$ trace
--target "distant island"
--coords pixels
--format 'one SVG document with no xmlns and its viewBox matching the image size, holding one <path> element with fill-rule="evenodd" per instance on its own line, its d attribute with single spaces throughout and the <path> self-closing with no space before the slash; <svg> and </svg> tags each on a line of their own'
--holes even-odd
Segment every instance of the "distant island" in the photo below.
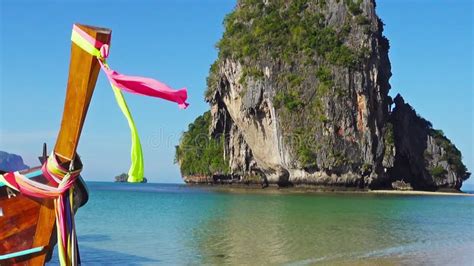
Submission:
<svg viewBox="0 0 474 266">
<path fill-rule="evenodd" d="M 389 41 L 383 34 L 383 21 L 376 15 L 375 0 L 353 0 L 251 1 L 239 0 L 235 10 L 224 19 L 225 31 L 217 46 L 219 51 L 217 60 L 210 66 L 205 97 L 211 108 L 191 123 L 176 147 L 176 161 L 179 165 L 185 183 L 216 184 L 262 184 L 282 187 L 295 186 L 317 186 L 332 188 L 415 190 L 458 190 L 471 175 L 462 161 L 461 151 L 444 135 L 442 130 L 433 128 L 431 123 L 423 118 L 399 95 L 393 98 L 389 94 L 391 87 L 389 80 L 392 74 L 389 56 Z"/>
<path fill-rule="evenodd" d="M 115 176 L 115 181 L 113 182 L 122 182 L 126 183 L 128 178 L 128 174 L 127 173 L 123 173 L 117 176 Z M 142 182 L 140 183 L 147 183 L 147 181 L 146 177 L 144 177 Z"/>
<path fill-rule="evenodd" d="M 25 164 L 21 156 L 3 151 L 0 151 L 0 170 L 7 171 L 17 171 L 27 169 L 29 168 L 29 166 Z"/>
</svg>

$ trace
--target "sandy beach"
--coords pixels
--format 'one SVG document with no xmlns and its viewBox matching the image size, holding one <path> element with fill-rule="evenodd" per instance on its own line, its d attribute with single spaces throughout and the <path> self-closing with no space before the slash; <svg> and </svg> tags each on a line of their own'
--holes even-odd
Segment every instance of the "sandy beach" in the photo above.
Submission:
<svg viewBox="0 0 474 266">
<path fill-rule="evenodd" d="M 259 184 L 251 184 L 247 185 L 239 184 L 187 184 L 187 186 L 194 187 L 199 187 L 211 190 L 235 193 L 251 193 L 276 194 L 280 193 L 284 194 L 303 193 L 323 193 L 346 194 L 363 194 L 367 193 L 370 194 L 393 195 L 408 195 L 431 196 L 465 196 L 472 197 L 474 194 L 468 193 L 462 191 L 458 192 L 452 191 L 430 191 L 408 190 L 371 190 L 340 187 L 331 187 L 304 185 L 300 185 L 292 187 L 279 187 L 275 185 L 271 185 L 268 187 L 262 189 Z"/>
<path fill-rule="evenodd" d="M 377 194 L 385 194 L 406 195 L 420 195 L 441 196 L 474 196 L 474 194 L 471 194 L 463 192 L 441 192 L 421 191 L 414 191 L 416 190 L 411 191 L 407 191 L 389 190 L 370 190 L 367 192 Z"/>
</svg>

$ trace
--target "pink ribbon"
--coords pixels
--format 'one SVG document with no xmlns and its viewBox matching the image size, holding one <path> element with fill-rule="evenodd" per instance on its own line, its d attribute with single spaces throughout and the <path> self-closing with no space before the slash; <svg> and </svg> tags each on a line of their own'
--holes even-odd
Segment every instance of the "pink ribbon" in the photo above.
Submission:
<svg viewBox="0 0 474 266">
<path fill-rule="evenodd" d="M 113 85 L 122 90 L 131 93 L 148 96 L 160 98 L 177 103 L 179 107 L 185 109 L 189 104 L 186 102 L 187 98 L 187 89 L 183 88 L 178 90 L 173 89 L 167 85 L 154 79 L 137 76 L 130 76 L 121 74 L 109 68 L 103 61 L 99 59 L 100 64 L 109 80 Z M 101 42 L 93 38 L 85 32 L 75 25 L 74 24 L 73 29 L 91 44 L 95 47 L 100 50 L 102 59 L 107 59 L 109 52 L 109 45 Z"/>
</svg>

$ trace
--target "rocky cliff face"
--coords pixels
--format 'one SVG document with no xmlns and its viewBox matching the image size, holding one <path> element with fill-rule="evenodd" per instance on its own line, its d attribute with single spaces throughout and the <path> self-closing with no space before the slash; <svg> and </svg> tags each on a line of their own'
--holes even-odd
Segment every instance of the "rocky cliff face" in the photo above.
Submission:
<svg viewBox="0 0 474 266">
<path fill-rule="evenodd" d="M 418 132 L 410 127 L 398 126 L 412 115 L 398 104 L 393 115 L 390 108 L 393 99 L 389 96 L 391 69 L 388 56 L 389 42 L 383 35 L 383 24 L 375 13 L 375 2 L 371 0 L 318 0 L 284 1 L 243 0 L 238 2 L 236 10 L 225 18 L 226 30 L 222 39 L 218 44 L 219 57 L 210 70 L 206 99 L 211 105 L 209 120 L 209 133 L 203 132 L 210 140 L 219 140 L 223 146 L 219 154 L 226 161 L 216 170 L 182 171 L 186 181 L 193 182 L 228 180 L 234 182 L 260 182 L 260 178 L 279 185 L 295 185 L 302 184 L 367 188 L 390 188 L 395 180 L 410 182 L 417 188 L 430 189 L 442 186 L 458 188 L 460 183 L 468 176 L 464 171 L 450 171 L 453 167 L 449 160 L 441 160 L 443 149 L 436 145 L 406 147 L 404 136 L 410 134 L 410 141 L 419 141 L 421 131 L 430 137 L 431 127 L 426 127 Z M 433 159 L 422 157 L 412 163 L 412 155 L 422 153 L 428 148 Z M 183 170 L 189 162 L 185 159 L 177 153 L 177 160 Z M 448 173 L 437 175 L 441 167 Z M 190 137 L 191 128 L 182 138 Z M 410 171 L 394 170 L 409 167 Z M 177 151 L 183 150 L 183 141 Z M 208 150 L 202 147 L 197 150 Z"/>
<path fill-rule="evenodd" d="M 470 175 L 462 162 L 461 152 L 445 137 L 443 131 L 433 129 L 431 123 L 420 117 L 409 104 L 405 103 L 403 98 L 399 95 L 394 98 L 395 107 L 389 119 L 394 126 L 395 151 L 396 149 L 394 167 L 390 168 L 390 175 L 395 180 L 401 180 L 410 184 L 414 189 L 425 190 L 432 190 L 442 188 L 449 188 L 460 189 L 463 181 L 467 179 Z"/>
<path fill-rule="evenodd" d="M 25 165 L 21 156 L 15 154 L 11 154 L 3 151 L 0 151 L 0 170 L 7 171 L 17 171 L 30 168 L 26 165 Z"/>
</svg>

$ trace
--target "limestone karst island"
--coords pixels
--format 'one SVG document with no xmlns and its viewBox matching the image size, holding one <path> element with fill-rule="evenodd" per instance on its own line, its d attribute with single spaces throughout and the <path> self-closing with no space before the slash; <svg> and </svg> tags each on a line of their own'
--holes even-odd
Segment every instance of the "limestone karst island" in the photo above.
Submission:
<svg viewBox="0 0 474 266">
<path fill-rule="evenodd" d="M 474 167 L 473 70 L 474 1 L 470 0 L 443 1 L 303 0 L 103 1 L 0 1 L 0 266 L 156 265 L 474 265 L 474 181 L 470 176 Z"/>
<path fill-rule="evenodd" d="M 413 107 L 398 94 L 395 98 L 389 97 L 391 72 L 391 66 L 388 54 L 390 47 L 389 41 L 383 34 L 384 24 L 376 14 L 374 1 L 339 1 L 239 1 L 234 11 L 225 17 L 225 32 L 218 44 L 218 58 L 210 68 L 205 97 L 211 109 L 195 120 L 184 134 L 175 152 L 185 183 L 266 183 L 287 186 L 309 185 L 337 188 L 437 190 L 459 190 L 462 184 L 470 175 L 462 161 L 462 154 L 440 129 L 433 128 L 431 123 L 418 115 Z"/>
</svg>

